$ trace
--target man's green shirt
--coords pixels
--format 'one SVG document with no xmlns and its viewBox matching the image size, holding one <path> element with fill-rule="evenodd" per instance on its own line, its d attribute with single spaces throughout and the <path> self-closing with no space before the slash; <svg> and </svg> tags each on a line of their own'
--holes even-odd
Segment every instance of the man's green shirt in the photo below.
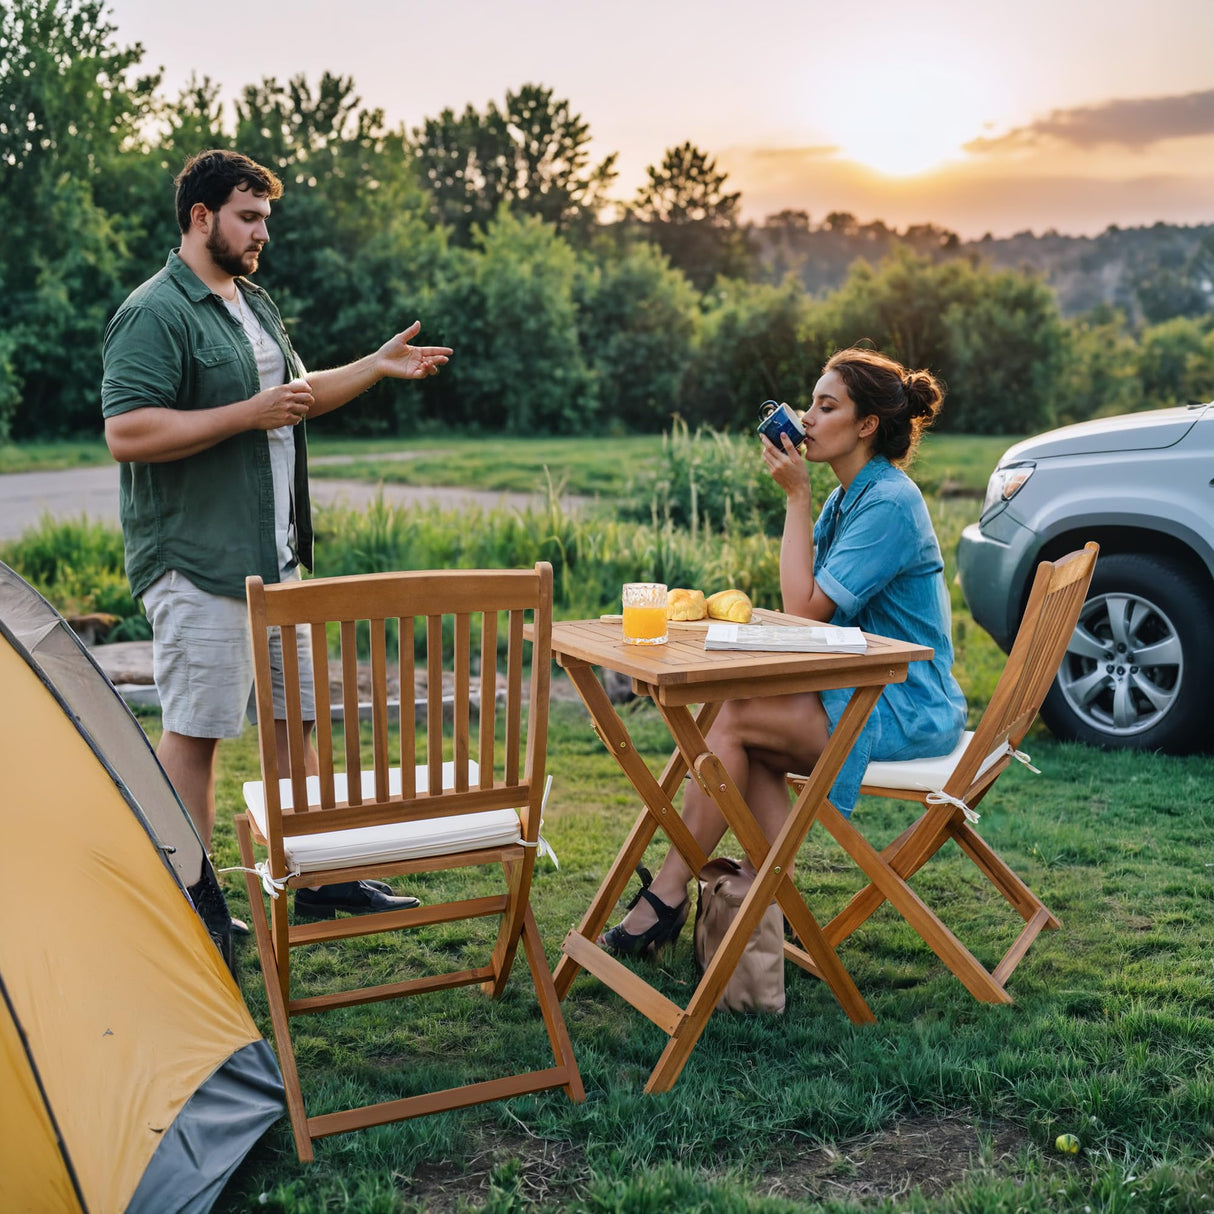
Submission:
<svg viewBox="0 0 1214 1214">
<path fill-rule="evenodd" d="M 125 543 L 127 576 L 136 597 L 171 568 L 207 592 L 244 599 L 246 575 L 259 574 L 267 583 L 280 580 L 269 441 L 265 430 L 240 433 L 188 458 L 162 463 L 121 463 L 120 513 Z M 108 418 L 139 408 L 209 409 L 253 397 L 260 389 L 255 356 L 241 324 L 173 250 L 164 268 L 129 295 L 108 325 L 103 342 L 102 414 Z M 312 538 L 303 423 L 295 428 L 294 520 L 299 561 L 312 567 Z M 283 351 L 288 381 L 304 373 L 276 308 L 265 291 L 243 278 L 238 285 L 260 323 Z"/>
</svg>

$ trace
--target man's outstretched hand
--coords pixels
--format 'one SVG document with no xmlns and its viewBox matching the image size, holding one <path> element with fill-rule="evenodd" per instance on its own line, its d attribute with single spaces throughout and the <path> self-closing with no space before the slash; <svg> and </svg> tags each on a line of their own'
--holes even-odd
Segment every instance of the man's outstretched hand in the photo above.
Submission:
<svg viewBox="0 0 1214 1214">
<path fill-rule="evenodd" d="M 437 373 L 453 352 L 452 348 L 442 347 L 415 346 L 410 343 L 420 330 L 420 321 L 415 321 L 412 325 L 392 338 L 378 351 L 377 360 L 378 368 L 385 377 L 412 379 L 422 379 Z"/>
</svg>

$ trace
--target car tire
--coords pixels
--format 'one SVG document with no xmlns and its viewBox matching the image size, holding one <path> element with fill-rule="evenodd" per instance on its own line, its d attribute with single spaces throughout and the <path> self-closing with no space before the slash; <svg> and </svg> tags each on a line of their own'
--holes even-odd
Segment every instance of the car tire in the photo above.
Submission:
<svg viewBox="0 0 1214 1214">
<path fill-rule="evenodd" d="M 1117 553 L 1099 557 L 1087 599 L 1057 676 L 1042 707 L 1041 716 L 1056 736 L 1108 749 L 1137 749 L 1187 753 L 1209 743 L 1210 688 L 1214 685 L 1214 647 L 1208 643 L 1211 615 L 1208 591 L 1184 564 L 1162 557 Z"/>
</svg>

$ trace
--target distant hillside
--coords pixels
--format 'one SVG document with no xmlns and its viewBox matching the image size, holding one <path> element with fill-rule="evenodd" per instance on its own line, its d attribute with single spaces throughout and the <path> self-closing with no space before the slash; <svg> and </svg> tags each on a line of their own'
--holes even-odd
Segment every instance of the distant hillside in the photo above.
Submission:
<svg viewBox="0 0 1214 1214">
<path fill-rule="evenodd" d="M 1194 316 L 1214 312 L 1214 224 L 1181 226 L 1158 223 L 1150 227 L 1122 228 L 1111 226 L 1097 237 L 1067 236 L 1051 230 L 1040 235 L 1027 231 L 1005 238 L 962 242 L 955 233 L 931 224 L 915 225 L 900 233 L 879 221 L 862 223 L 848 213 L 833 213 L 815 227 L 803 212 L 785 211 L 748 230 L 765 277 L 777 280 L 792 271 L 811 293 L 820 294 L 839 286 L 856 258 L 877 262 L 901 246 L 932 257 L 976 256 L 996 268 L 1030 269 L 1042 275 L 1055 291 L 1062 313 L 1073 317 L 1103 306 L 1122 309 L 1133 324 L 1154 323 L 1179 315 Z"/>
<path fill-rule="evenodd" d="M 964 251 L 974 250 L 993 265 L 1010 268 L 1030 267 L 1041 273 L 1056 291 L 1062 312 L 1069 315 L 1086 312 L 1102 304 L 1123 308 L 1132 319 L 1154 323 L 1175 315 L 1196 315 L 1214 308 L 1214 224 L 1186 227 L 1158 223 L 1150 227 L 1121 229 L 1113 226 L 1097 237 L 1072 237 L 1050 232 L 1037 236 L 1027 231 L 1005 239 L 988 238 L 962 245 Z"/>
</svg>

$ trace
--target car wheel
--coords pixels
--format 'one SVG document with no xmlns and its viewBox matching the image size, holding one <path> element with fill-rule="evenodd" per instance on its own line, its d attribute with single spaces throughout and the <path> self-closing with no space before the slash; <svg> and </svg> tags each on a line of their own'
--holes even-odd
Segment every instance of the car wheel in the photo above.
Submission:
<svg viewBox="0 0 1214 1214">
<path fill-rule="evenodd" d="M 1182 754 L 1209 742 L 1208 720 L 1210 689 L 1214 684 L 1214 648 L 1207 643 L 1211 619 L 1209 595 L 1184 565 L 1167 559 L 1131 554 L 1113 554 L 1098 558 L 1088 596 L 1056 679 L 1042 707 L 1042 718 L 1057 736 L 1107 748 L 1157 749 Z"/>
</svg>

